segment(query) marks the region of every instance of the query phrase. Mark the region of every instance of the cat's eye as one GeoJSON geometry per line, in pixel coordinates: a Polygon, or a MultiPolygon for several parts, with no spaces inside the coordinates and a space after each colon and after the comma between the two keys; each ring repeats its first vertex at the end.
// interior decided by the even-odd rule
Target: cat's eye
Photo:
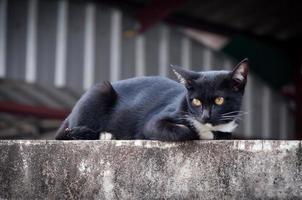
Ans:
{"type": "Polygon", "coordinates": [[[220,105],[222,105],[224,102],[224,98],[222,97],[217,97],[215,100],[215,104],[220,105]]]}
{"type": "Polygon", "coordinates": [[[200,100],[195,98],[192,100],[192,104],[197,107],[197,106],[201,106],[202,104],[200,100]]]}

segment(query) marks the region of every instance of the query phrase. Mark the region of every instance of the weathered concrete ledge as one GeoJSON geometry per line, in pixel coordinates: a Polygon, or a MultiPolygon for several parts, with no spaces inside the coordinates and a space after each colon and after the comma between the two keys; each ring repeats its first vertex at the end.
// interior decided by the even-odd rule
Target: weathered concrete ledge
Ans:
{"type": "Polygon", "coordinates": [[[260,199],[302,199],[302,154],[301,141],[197,141],[178,143],[168,143],[152,141],[21,141],[0,141],[0,199],[135,199],[260,199]]]}

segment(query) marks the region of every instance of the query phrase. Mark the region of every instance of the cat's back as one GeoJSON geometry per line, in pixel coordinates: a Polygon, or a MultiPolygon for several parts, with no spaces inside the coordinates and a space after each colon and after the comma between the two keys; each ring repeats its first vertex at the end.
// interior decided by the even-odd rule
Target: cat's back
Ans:
{"type": "Polygon", "coordinates": [[[135,97],[132,95],[149,95],[156,96],[167,93],[167,92],[172,93],[179,94],[179,93],[184,91],[185,89],[181,84],[173,80],[164,77],[156,76],[146,76],[144,77],[132,78],[124,80],[119,81],[112,83],[113,88],[114,88],[119,96],[124,97],[130,96],[135,97]]]}

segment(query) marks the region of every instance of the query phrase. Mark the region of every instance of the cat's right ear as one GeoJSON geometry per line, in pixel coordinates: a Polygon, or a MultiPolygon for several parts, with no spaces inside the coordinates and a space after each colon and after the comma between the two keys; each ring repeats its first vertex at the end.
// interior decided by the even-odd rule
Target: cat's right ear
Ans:
{"type": "Polygon", "coordinates": [[[174,73],[179,81],[181,83],[187,87],[188,88],[192,86],[194,82],[199,76],[199,74],[195,72],[188,70],[182,68],[174,65],[170,65],[171,68],[174,73]]]}
{"type": "Polygon", "coordinates": [[[233,82],[235,86],[236,89],[239,89],[244,87],[247,81],[247,77],[249,69],[249,62],[247,58],[246,58],[243,60],[238,64],[237,65],[231,73],[233,82]]]}

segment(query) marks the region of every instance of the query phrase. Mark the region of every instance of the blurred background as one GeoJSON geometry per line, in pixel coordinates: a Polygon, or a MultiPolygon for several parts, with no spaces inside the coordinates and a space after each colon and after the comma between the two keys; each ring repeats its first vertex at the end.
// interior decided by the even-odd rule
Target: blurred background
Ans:
{"type": "Polygon", "coordinates": [[[231,69],[242,59],[246,57],[250,59],[251,69],[242,110],[247,112],[236,132],[237,137],[244,139],[301,139],[302,97],[301,39],[302,33],[302,5],[299,1],[221,0],[98,0],[91,1],[69,0],[0,0],[0,139],[53,139],[57,128],[83,92],[93,84],[102,80],[114,81],[138,76],[159,75],[174,78],[168,66],[173,64],[197,71],[231,69]]]}

